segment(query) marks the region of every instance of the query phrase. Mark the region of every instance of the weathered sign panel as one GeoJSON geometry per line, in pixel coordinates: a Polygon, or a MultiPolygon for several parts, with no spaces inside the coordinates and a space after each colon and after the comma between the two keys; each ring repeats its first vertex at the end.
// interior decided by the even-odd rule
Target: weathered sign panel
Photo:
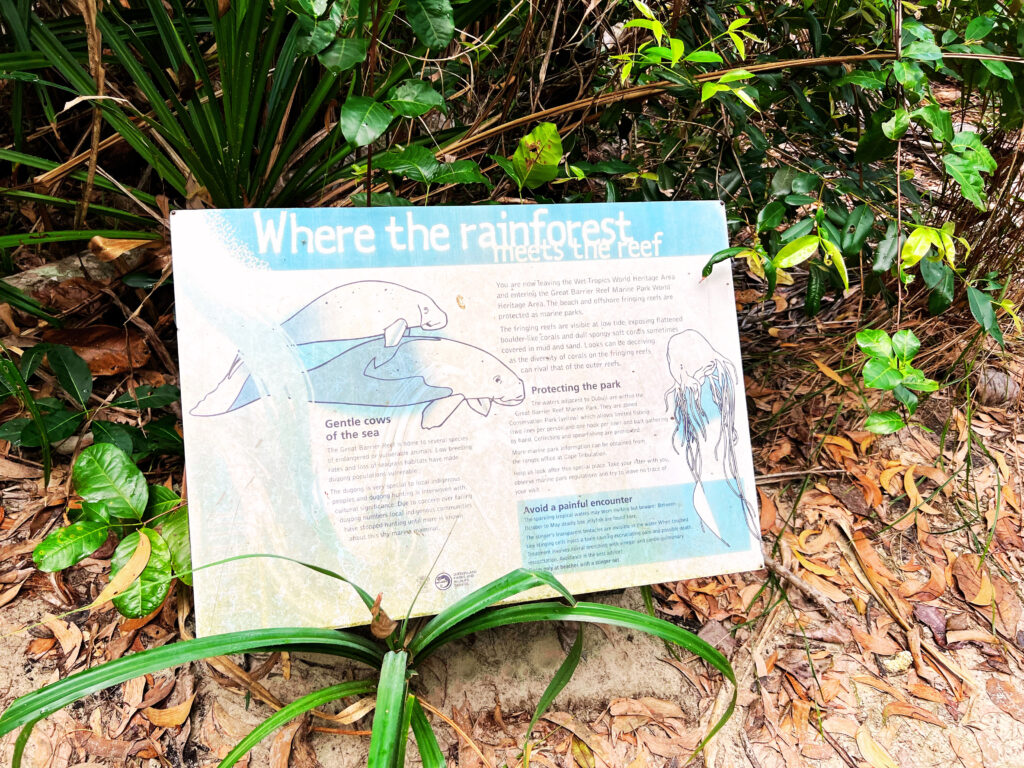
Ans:
{"type": "MultiPolygon", "coordinates": [[[[576,593],[757,568],[762,564],[731,275],[727,263],[702,280],[701,268],[711,254],[727,245],[724,208],[716,202],[403,208],[185,211],[173,214],[172,231],[193,558],[198,565],[241,554],[274,553],[333,569],[377,595],[391,616],[413,615],[433,612],[516,567],[549,569],[576,593]]],[[[368,622],[367,610],[346,585],[278,558],[234,561],[195,573],[199,634],[269,626],[341,626],[368,622]]]]}

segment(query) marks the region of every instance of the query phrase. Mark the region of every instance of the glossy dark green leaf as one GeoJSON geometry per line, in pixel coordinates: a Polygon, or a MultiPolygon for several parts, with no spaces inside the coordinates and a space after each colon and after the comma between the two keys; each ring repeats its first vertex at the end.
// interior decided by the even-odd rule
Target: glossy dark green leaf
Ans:
{"type": "Polygon", "coordinates": [[[434,175],[433,180],[434,184],[460,184],[481,183],[488,184],[488,180],[481,172],[478,164],[471,160],[458,160],[441,164],[434,175]]]}
{"type": "Polygon", "coordinates": [[[866,387],[883,390],[892,390],[903,381],[903,375],[887,361],[880,358],[872,357],[865,363],[863,371],[863,379],[866,387]]]}
{"type": "Polygon", "coordinates": [[[376,167],[382,170],[386,170],[415,181],[427,183],[431,182],[441,167],[433,152],[421,146],[409,146],[402,150],[393,150],[377,155],[374,160],[376,167]]]}
{"type": "Polygon", "coordinates": [[[125,452],[110,444],[103,443],[91,445],[82,451],[74,463],[72,474],[75,490],[86,501],[102,504],[112,517],[140,520],[148,503],[148,490],[143,474],[125,452]]]}
{"type": "Polygon", "coordinates": [[[702,277],[706,278],[711,275],[715,265],[728,260],[747,249],[743,247],[730,247],[716,252],[705,264],[702,269],[702,277]]]}
{"type": "Polygon", "coordinates": [[[33,560],[39,570],[46,572],[60,571],[73,565],[101,547],[107,540],[109,525],[101,521],[80,521],[54,531],[38,544],[33,552],[33,560]]]}
{"type": "Polygon", "coordinates": [[[133,442],[131,434],[125,426],[117,423],[97,420],[92,423],[91,430],[93,434],[95,443],[109,443],[129,454],[133,452],[133,442]]]}
{"type": "Polygon", "coordinates": [[[158,408],[172,404],[180,399],[180,391],[176,386],[164,384],[159,386],[143,385],[135,388],[134,392],[129,392],[119,396],[111,404],[117,407],[133,409],[158,408]]]}
{"type": "Polygon", "coordinates": [[[335,40],[330,46],[318,53],[317,58],[327,71],[336,75],[346,72],[364,61],[367,57],[369,40],[361,37],[349,38],[343,37],[335,40]]]}
{"type": "Polygon", "coordinates": [[[192,562],[190,546],[190,536],[188,510],[186,506],[181,506],[158,520],[158,529],[168,547],[174,574],[184,583],[191,586],[193,582],[192,575],[192,562]]]}
{"type": "Polygon", "coordinates": [[[83,359],[69,347],[63,345],[51,344],[47,350],[47,359],[62,388],[76,400],[80,405],[85,406],[92,392],[93,382],[91,371],[83,359]]]}
{"type": "Polygon", "coordinates": [[[340,111],[340,123],[342,134],[349,143],[359,147],[365,146],[371,143],[381,136],[388,128],[393,118],[391,111],[386,107],[369,97],[359,96],[351,96],[345,102],[340,111]]]}
{"type": "Polygon", "coordinates": [[[130,534],[120,542],[111,559],[111,575],[112,579],[125,566],[138,546],[140,537],[144,535],[149,539],[151,546],[151,553],[147,564],[138,578],[111,601],[122,615],[133,618],[143,617],[151,613],[161,605],[169,590],[172,576],[172,569],[168,545],[154,529],[144,528],[130,534]]]}
{"type": "Polygon", "coordinates": [[[973,286],[968,286],[967,293],[970,311],[975,319],[984,330],[1002,343],[1002,339],[991,297],[973,286]],[[999,334],[997,338],[993,329],[999,334]]]}
{"type": "Polygon", "coordinates": [[[970,40],[981,40],[994,28],[995,22],[990,18],[983,16],[979,16],[972,19],[968,25],[965,32],[965,39],[970,40]]]}
{"type": "Polygon", "coordinates": [[[374,193],[369,196],[364,192],[355,193],[349,198],[354,207],[367,207],[367,202],[369,198],[370,207],[405,206],[409,206],[413,204],[408,200],[397,196],[392,193],[374,193]]]}
{"type": "Polygon", "coordinates": [[[404,0],[404,5],[406,17],[416,36],[425,47],[433,49],[440,49],[446,47],[451,41],[454,31],[454,15],[450,0],[404,0]]]}
{"type": "Polygon", "coordinates": [[[940,106],[936,104],[930,104],[914,110],[911,116],[916,120],[923,122],[928,128],[933,139],[940,142],[948,142],[952,141],[954,134],[951,114],[940,106]]]}
{"type": "Polygon", "coordinates": [[[893,393],[897,400],[906,407],[909,414],[912,415],[916,412],[919,400],[917,396],[910,390],[901,384],[894,389],[893,393]]]}
{"type": "Polygon", "coordinates": [[[27,447],[41,447],[44,441],[39,429],[40,421],[45,429],[46,437],[52,445],[72,436],[84,422],[85,416],[84,412],[62,409],[57,411],[43,414],[39,422],[32,421],[25,426],[20,435],[20,444],[27,447]]]}
{"type": "Polygon", "coordinates": [[[301,13],[297,15],[298,28],[302,31],[298,38],[298,52],[307,55],[314,55],[319,53],[329,46],[337,37],[342,23],[344,13],[342,1],[331,4],[330,13],[323,18],[318,18],[319,15],[301,13]]]}
{"type": "Polygon", "coordinates": [[[898,108],[889,119],[882,123],[882,131],[887,138],[894,141],[900,139],[905,134],[909,127],[910,121],[910,116],[906,109],[898,108]]]}
{"type": "Polygon", "coordinates": [[[908,362],[914,358],[920,348],[920,342],[914,333],[908,329],[903,329],[893,334],[891,342],[893,351],[898,359],[904,362],[908,362]]]}
{"type": "Polygon", "coordinates": [[[417,117],[435,108],[444,111],[445,102],[443,96],[428,83],[420,80],[410,79],[404,81],[390,90],[386,102],[397,115],[408,117],[417,117]]]}
{"type": "Polygon", "coordinates": [[[891,434],[898,431],[906,426],[903,420],[897,412],[893,411],[887,411],[869,415],[865,423],[864,428],[868,431],[877,434],[891,434]]]}
{"type": "Polygon", "coordinates": [[[878,358],[887,359],[891,358],[893,354],[892,344],[889,336],[884,330],[876,329],[865,329],[860,331],[856,335],[856,342],[859,348],[869,356],[878,358]]]}
{"type": "Polygon", "coordinates": [[[774,229],[780,225],[785,215],[786,209],[784,204],[777,200],[769,202],[758,214],[757,219],[757,231],[761,232],[774,229]]]}

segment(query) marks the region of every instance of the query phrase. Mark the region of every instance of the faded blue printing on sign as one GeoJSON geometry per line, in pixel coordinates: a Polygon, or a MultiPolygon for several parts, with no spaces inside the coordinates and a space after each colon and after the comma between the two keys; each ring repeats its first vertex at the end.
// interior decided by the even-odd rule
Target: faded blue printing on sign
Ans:
{"type": "Polygon", "coordinates": [[[751,546],[743,503],[727,480],[704,482],[703,489],[709,503],[716,511],[722,539],[717,537],[703,526],[693,506],[693,483],[520,501],[518,505],[520,539],[523,567],[550,570],[557,574],[639,565],[745,551],[751,546]]]}

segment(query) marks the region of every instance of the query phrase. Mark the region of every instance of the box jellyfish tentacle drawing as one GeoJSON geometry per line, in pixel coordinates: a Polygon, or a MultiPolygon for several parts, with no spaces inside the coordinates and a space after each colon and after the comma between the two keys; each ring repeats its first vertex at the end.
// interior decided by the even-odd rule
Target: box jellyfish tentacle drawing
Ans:
{"type": "MultiPolygon", "coordinates": [[[[281,323],[281,328],[297,347],[323,342],[357,340],[380,336],[384,339],[383,347],[372,362],[377,368],[389,361],[397,351],[401,341],[413,327],[429,331],[439,330],[447,326],[447,315],[432,298],[423,293],[398,284],[386,281],[367,280],[349,283],[333,288],[318,296],[281,323]]],[[[191,411],[192,415],[203,416],[218,414],[228,409],[236,400],[250,379],[250,372],[237,353],[225,376],[191,411]]]]}
{"type": "Polygon", "coordinates": [[[735,428],[737,375],[733,364],[716,350],[700,332],[689,329],[671,336],[667,346],[667,363],[674,383],[665,394],[666,404],[676,424],[671,438],[674,451],[683,453],[694,479],[693,505],[703,527],[725,543],[703,488],[704,462],[702,447],[707,439],[708,427],[716,417],[720,420],[719,434],[714,446],[714,459],[722,464],[725,475],[725,481],[741,502],[748,525],[753,526],[753,511],[745,496],[740,479],[736,450],[738,434],[735,428]],[[710,397],[710,405],[718,412],[709,414],[704,401],[705,393],[710,397]]]}

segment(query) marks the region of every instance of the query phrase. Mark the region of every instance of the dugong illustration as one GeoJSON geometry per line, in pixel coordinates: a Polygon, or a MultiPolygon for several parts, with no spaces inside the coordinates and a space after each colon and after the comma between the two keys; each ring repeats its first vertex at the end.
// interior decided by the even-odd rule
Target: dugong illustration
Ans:
{"type": "MultiPolygon", "coordinates": [[[[390,359],[402,337],[414,326],[427,330],[436,330],[447,326],[447,316],[433,300],[424,293],[388,281],[358,281],[336,287],[317,297],[280,324],[282,328],[296,346],[314,342],[356,340],[383,334],[384,345],[372,363],[377,367],[390,359]]],[[[227,373],[220,383],[191,410],[192,415],[213,415],[224,412],[237,398],[249,375],[240,355],[236,355],[227,373]]]]}
{"type": "MultiPolygon", "coordinates": [[[[442,426],[463,402],[479,414],[487,417],[493,404],[516,406],[525,400],[525,384],[512,370],[491,354],[472,345],[444,338],[424,336],[406,336],[400,340],[388,361],[378,365],[374,362],[384,350],[386,342],[378,337],[362,343],[309,370],[314,402],[357,406],[398,407],[425,404],[421,418],[422,428],[430,429],[442,426]]],[[[253,380],[247,379],[237,397],[224,412],[234,411],[261,398],[253,380]]],[[[299,348],[306,355],[315,359],[315,352],[299,348]]]]}

